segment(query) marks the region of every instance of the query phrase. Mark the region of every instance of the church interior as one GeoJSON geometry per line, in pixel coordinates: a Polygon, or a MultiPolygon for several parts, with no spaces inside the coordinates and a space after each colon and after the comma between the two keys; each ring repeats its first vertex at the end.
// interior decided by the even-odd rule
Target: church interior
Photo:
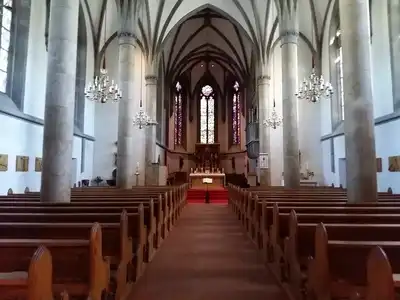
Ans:
{"type": "Polygon", "coordinates": [[[400,174],[400,143],[390,137],[400,130],[400,0],[7,0],[0,0],[0,122],[8,129],[2,133],[0,150],[0,300],[79,300],[190,300],[197,299],[396,300],[400,293],[400,174]]]}

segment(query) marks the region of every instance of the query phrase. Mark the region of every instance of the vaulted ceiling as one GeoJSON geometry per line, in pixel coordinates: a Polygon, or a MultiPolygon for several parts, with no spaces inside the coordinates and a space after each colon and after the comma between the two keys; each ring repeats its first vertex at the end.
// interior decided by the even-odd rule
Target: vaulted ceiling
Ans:
{"type": "Polygon", "coordinates": [[[177,77],[183,72],[190,70],[199,64],[204,64],[219,65],[222,69],[243,80],[250,71],[252,52],[255,46],[246,32],[221,14],[210,8],[205,8],[172,29],[162,48],[165,61],[165,72],[173,78],[177,77]]]}
{"type": "Polygon", "coordinates": [[[100,53],[103,46],[101,40],[101,33],[104,27],[104,16],[107,11],[107,25],[110,29],[107,33],[107,39],[115,38],[120,25],[120,21],[123,11],[128,11],[127,15],[131,16],[134,31],[145,54],[151,60],[156,60],[163,51],[167,67],[166,71],[175,73],[185,69],[189,63],[202,56],[212,57],[213,61],[236,74],[242,76],[249,70],[249,60],[253,54],[262,64],[267,61],[279,36],[277,30],[278,24],[277,11],[288,6],[296,6],[299,11],[299,26],[301,38],[319,54],[321,51],[323,36],[330,21],[331,10],[337,0],[187,0],[80,0],[85,10],[87,25],[91,32],[95,49],[100,53]]]}

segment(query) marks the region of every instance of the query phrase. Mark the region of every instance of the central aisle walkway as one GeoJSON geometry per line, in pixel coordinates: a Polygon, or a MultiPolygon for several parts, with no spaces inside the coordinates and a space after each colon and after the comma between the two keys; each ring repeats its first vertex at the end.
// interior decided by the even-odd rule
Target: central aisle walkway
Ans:
{"type": "Polygon", "coordinates": [[[148,265],[144,275],[139,281],[129,300],[281,300],[285,299],[284,294],[276,284],[272,276],[263,265],[257,254],[254,246],[244,234],[238,222],[229,208],[225,205],[189,204],[184,210],[178,224],[173,230],[156,255],[153,261],[148,265]]]}

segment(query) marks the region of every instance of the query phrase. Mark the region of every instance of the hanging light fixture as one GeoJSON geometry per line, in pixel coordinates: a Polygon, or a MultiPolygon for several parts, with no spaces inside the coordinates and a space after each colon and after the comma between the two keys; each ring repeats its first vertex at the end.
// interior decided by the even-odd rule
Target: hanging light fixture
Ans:
{"type": "Polygon", "coordinates": [[[266,126],[275,129],[277,129],[277,127],[281,126],[283,122],[283,119],[278,115],[276,111],[276,107],[275,100],[273,102],[273,108],[271,114],[263,123],[266,126]]]}
{"type": "MultiPolygon", "coordinates": [[[[273,106],[271,114],[267,119],[263,121],[263,123],[264,125],[273,129],[276,129],[283,124],[283,120],[282,117],[279,116],[276,110],[275,95],[275,81],[272,85],[272,94],[274,98],[273,102],[273,106]]],[[[273,60],[272,62],[272,67],[274,76],[275,74],[275,65],[273,60]]]]}
{"type": "Polygon", "coordinates": [[[326,97],[326,98],[330,97],[333,93],[333,89],[331,83],[325,82],[323,76],[317,76],[314,67],[308,79],[306,79],[301,83],[299,91],[294,95],[300,99],[304,99],[310,102],[315,103],[319,101],[321,97],[326,97]]]}
{"type": "MultiPolygon", "coordinates": [[[[94,102],[102,103],[113,102],[118,102],[122,97],[121,91],[118,86],[114,81],[109,78],[105,63],[105,58],[104,56],[103,64],[103,68],[100,69],[100,74],[94,78],[94,82],[89,84],[85,89],[85,94],[86,98],[94,102]]],[[[104,36],[104,40],[106,36],[106,19],[105,17],[104,36]]]]}
{"type": "MultiPolygon", "coordinates": [[[[148,114],[144,111],[143,106],[142,100],[140,100],[140,102],[139,111],[137,112],[133,121],[133,125],[139,127],[137,128],[142,129],[149,126],[153,126],[157,125],[157,122],[151,119],[151,117],[147,115],[148,114]]],[[[143,76],[142,75],[142,57],[141,60],[141,69],[140,75],[141,79],[140,92],[140,97],[142,97],[142,86],[143,88],[142,80],[143,76]]]]}
{"type": "MultiPolygon", "coordinates": [[[[329,98],[333,93],[333,88],[330,83],[325,81],[322,75],[318,76],[316,73],[314,66],[314,55],[312,58],[312,70],[310,75],[307,80],[306,77],[301,84],[299,91],[294,95],[300,99],[304,99],[312,103],[315,103],[319,101],[321,97],[329,98]]],[[[314,47],[314,29],[313,24],[311,19],[312,44],[314,47]]]]}
{"type": "Polygon", "coordinates": [[[140,129],[142,129],[149,126],[157,125],[157,122],[153,121],[146,113],[143,109],[142,104],[142,100],[140,100],[140,105],[139,110],[136,114],[133,123],[133,125],[136,126],[140,129]]]}

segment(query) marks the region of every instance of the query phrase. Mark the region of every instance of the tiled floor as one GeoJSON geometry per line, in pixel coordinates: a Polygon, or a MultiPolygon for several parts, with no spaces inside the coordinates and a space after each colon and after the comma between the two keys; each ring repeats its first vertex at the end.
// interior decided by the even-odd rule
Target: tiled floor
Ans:
{"type": "Polygon", "coordinates": [[[281,300],[285,299],[284,294],[273,280],[272,276],[262,264],[252,243],[247,239],[234,215],[226,205],[189,204],[184,210],[179,222],[156,255],[153,262],[149,264],[145,273],[136,286],[129,300],[242,300],[281,300]]]}

